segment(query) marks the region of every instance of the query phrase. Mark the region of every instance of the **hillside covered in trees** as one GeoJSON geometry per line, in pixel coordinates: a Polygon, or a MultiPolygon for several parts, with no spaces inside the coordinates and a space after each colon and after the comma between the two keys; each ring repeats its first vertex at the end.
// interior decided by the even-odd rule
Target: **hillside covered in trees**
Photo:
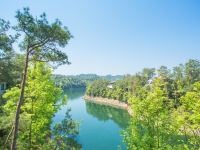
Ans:
{"type": "Polygon", "coordinates": [[[53,79],[55,80],[57,86],[59,86],[63,88],[63,89],[76,88],[86,88],[87,85],[92,83],[92,82],[96,80],[103,79],[111,81],[115,81],[123,78],[123,76],[121,75],[114,75],[116,76],[111,75],[101,76],[94,74],[81,74],[79,75],[53,75],[53,79]]]}

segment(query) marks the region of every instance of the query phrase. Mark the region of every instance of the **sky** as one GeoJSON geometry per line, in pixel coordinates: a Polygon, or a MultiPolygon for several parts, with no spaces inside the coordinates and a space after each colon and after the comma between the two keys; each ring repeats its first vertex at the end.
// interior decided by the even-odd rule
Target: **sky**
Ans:
{"type": "Polygon", "coordinates": [[[200,59],[200,0],[53,0],[6,0],[0,2],[0,18],[7,20],[14,24],[16,23],[15,16],[17,10],[22,10],[23,7],[29,7],[33,16],[38,16],[42,13],[45,12],[49,21],[51,22],[58,18],[66,26],[67,26],[73,36],[68,45],[62,50],[68,54],[71,65],[64,65],[58,68],[54,73],[59,74],[64,74],[68,75],[86,73],[95,73],[100,75],[113,74],[133,74],[141,70],[145,67],[152,67],[157,68],[162,65],[168,66],[170,68],[179,64],[184,63],[190,59],[200,59]]]}

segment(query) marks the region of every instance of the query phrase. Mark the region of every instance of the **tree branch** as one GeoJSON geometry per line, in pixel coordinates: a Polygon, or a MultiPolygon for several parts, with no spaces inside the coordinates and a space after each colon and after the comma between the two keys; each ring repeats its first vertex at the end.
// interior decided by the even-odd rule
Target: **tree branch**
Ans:
{"type": "Polygon", "coordinates": [[[14,127],[14,124],[11,129],[9,134],[8,135],[4,144],[2,150],[4,150],[9,139],[9,138],[11,135],[13,131],[14,127]]]}

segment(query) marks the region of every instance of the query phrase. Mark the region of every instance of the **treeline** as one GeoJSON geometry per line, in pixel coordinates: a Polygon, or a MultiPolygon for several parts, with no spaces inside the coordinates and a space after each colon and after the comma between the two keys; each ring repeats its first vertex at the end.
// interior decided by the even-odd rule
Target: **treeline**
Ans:
{"type": "Polygon", "coordinates": [[[76,88],[86,88],[87,85],[92,83],[93,81],[101,79],[104,79],[112,81],[118,80],[123,78],[123,76],[119,75],[113,76],[111,75],[101,76],[94,74],[82,74],[78,75],[54,75],[53,78],[55,80],[56,84],[57,85],[63,88],[63,89],[76,88]]]}
{"type": "Polygon", "coordinates": [[[181,65],[175,67],[171,70],[166,67],[167,66],[162,66],[158,69],[152,68],[144,68],[141,73],[140,71],[134,75],[128,75],[124,76],[122,80],[117,80],[114,82],[102,79],[97,80],[88,86],[86,95],[99,96],[107,98],[116,99],[121,101],[128,102],[128,100],[131,96],[135,95],[136,96],[141,95],[141,88],[139,87],[148,87],[152,84],[155,79],[160,78],[161,78],[166,81],[167,85],[165,87],[167,91],[168,97],[173,99],[176,100],[176,104],[178,105],[178,101],[179,97],[187,92],[195,82],[200,81],[200,74],[199,65],[200,65],[198,60],[190,60],[185,64],[179,64],[181,65]],[[180,90],[180,86],[182,87],[180,90]]]}
{"type": "Polygon", "coordinates": [[[56,85],[62,88],[62,89],[77,88],[86,88],[86,82],[82,80],[78,79],[80,78],[73,77],[69,77],[62,75],[53,75],[53,79],[55,80],[56,85]]]}
{"type": "Polygon", "coordinates": [[[146,68],[141,72],[124,77],[124,79],[117,81],[111,85],[110,81],[102,80],[96,81],[87,88],[87,94],[91,96],[99,96],[109,98],[117,99],[128,103],[132,106],[133,114],[130,125],[123,135],[128,148],[129,150],[136,149],[198,149],[200,146],[200,84],[200,61],[191,59],[186,63],[175,67],[171,70],[164,66],[162,66],[158,69],[150,68],[146,68]]]}
{"type": "Polygon", "coordinates": [[[101,97],[106,98],[119,100],[127,103],[130,93],[128,86],[128,81],[131,79],[127,76],[123,78],[125,79],[119,80],[117,80],[113,85],[113,82],[106,80],[102,80],[104,79],[94,81],[92,84],[88,85],[87,89],[86,94],[90,96],[101,97]]]}
{"type": "Polygon", "coordinates": [[[69,64],[67,55],[60,50],[60,47],[65,47],[71,37],[71,35],[67,28],[62,26],[61,22],[58,20],[52,23],[48,22],[45,14],[43,14],[39,17],[33,17],[27,7],[22,11],[17,11],[16,16],[17,21],[15,25],[11,26],[9,22],[0,19],[0,83],[3,82],[7,84],[7,89],[4,93],[0,95],[0,149],[10,149],[14,150],[18,149],[22,150],[33,149],[74,149],[78,150],[81,149],[81,145],[75,141],[79,131],[79,126],[77,122],[73,120],[70,115],[70,110],[66,110],[65,118],[60,122],[53,124],[52,119],[63,103],[66,103],[66,99],[60,87],[55,86],[55,82],[52,78],[52,68],[64,64],[69,64]],[[13,47],[13,44],[19,44],[19,48],[22,50],[22,54],[17,54],[13,47]],[[14,35],[10,35],[7,33],[17,33],[14,35]]]}

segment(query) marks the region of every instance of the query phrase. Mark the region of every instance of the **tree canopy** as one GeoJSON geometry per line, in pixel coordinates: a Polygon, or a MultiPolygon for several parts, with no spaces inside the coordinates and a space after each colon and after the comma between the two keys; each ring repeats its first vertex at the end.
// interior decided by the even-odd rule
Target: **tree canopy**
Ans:
{"type": "Polygon", "coordinates": [[[97,80],[87,87],[87,95],[91,96],[106,97],[104,98],[116,99],[127,103],[132,107],[133,115],[131,119],[129,127],[123,132],[124,139],[128,149],[132,150],[135,149],[197,149],[200,145],[200,120],[199,95],[200,91],[199,87],[200,81],[199,75],[200,67],[199,61],[191,59],[183,65],[182,63],[171,70],[164,66],[162,66],[158,69],[150,68],[146,68],[132,76],[130,75],[125,76],[124,78],[113,83],[106,80],[97,80]]]}

